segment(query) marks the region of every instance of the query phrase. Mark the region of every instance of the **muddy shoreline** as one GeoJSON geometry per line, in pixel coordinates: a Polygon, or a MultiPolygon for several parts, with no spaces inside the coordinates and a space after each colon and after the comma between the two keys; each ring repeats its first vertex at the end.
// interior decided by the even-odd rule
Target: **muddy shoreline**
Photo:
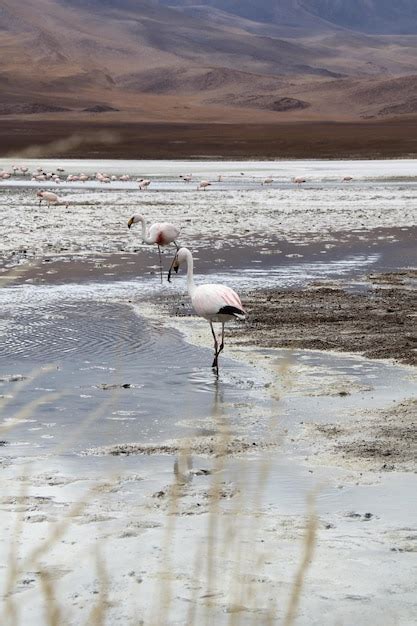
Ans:
{"type": "Polygon", "coordinates": [[[234,330],[235,340],[246,344],[254,343],[263,347],[313,349],[360,353],[369,358],[388,358],[410,365],[417,365],[417,337],[416,322],[417,300],[417,269],[394,273],[368,276],[369,289],[361,293],[351,293],[342,288],[322,284],[305,290],[269,290],[252,292],[246,296],[245,301],[249,316],[244,336],[240,338],[240,330],[234,330]]]}
{"type": "Polygon", "coordinates": [[[274,159],[307,159],[411,158],[417,154],[417,119],[392,120],[373,122],[292,122],[276,124],[217,124],[197,123],[191,124],[169,123],[123,122],[115,120],[80,119],[70,120],[8,118],[0,119],[0,156],[45,157],[92,158],[177,159],[188,158],[243,159],[259,158],[274,159]]]}

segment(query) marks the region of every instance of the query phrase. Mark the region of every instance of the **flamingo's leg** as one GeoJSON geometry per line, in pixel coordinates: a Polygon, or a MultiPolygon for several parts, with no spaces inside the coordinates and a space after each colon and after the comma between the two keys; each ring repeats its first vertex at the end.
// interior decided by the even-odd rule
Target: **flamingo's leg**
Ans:
{"type": "MultiPolygon", "coordinates": [[[[168,272],[168,279],[167,277],[168,282],[171,282],[171,276],[174,263],[177,255],[175,254],[168,272]]],[[[174,241],[172,243],[174,244],[176,248],[176,252],[178,252],[179,248],[178,244],[174,241]]]]}
{"type": "Polygon", "coordinates": [[[160,273],[161,285],[163,282],[162,265],[162,261],[161,254],[160,245],[158,244],[159,262],[160,269],[160,273]]]}
{"type": "Polygon", "coordinates": [[[171,282],[171,279],[172,271],[175,261],[177,257],[177,255],[175,255],[172,261],[168,272],[168,276],[167,278],[168,282],[171,282]]]}
{"type": "Polygon", "coordinates": [[[216,369],[217,376],[219,375],[219,371],[218,358],[220,354],[224,348],[224,335],[225,325],[223,321],[222,324],[222,331],[221,342],[220,347],[218,347],[218,343],[213,330],[213,335],[215,338],[215,356],[212,367],[216,369]]]}
{"type": "Polygon", "coordinates": [[[218,355],[221,353],[224,348],[224,338],[225,328],[225,324],[226,323],[222,322],[222,329],[221,344],[218,350],[218,355]]]}
{"type": "Polygon", "coordinates": [[[212,368],[215,368],[218,374],[218,343],[217,339],[212,322],[210,322],[210,325],[214,341],[214,359],[212,364],[212,368]]]}

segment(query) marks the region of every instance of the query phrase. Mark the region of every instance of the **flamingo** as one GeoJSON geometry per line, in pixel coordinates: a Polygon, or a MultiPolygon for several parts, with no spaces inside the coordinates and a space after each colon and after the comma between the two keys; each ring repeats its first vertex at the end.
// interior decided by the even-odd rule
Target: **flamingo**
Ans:
{"type": "Polygon", "coordinates": [[[187,286],[193,307],[197,315],[205,319],[209,322],[214,341],[214,358],[212,366],[218,376],[219,371],[218,362],[218,358],[224,347],[224,338],[225,324],[234,319],[244,320],[246,315],[239,297],[237,293],[229,287],[221,284],[217,284],[209,283],[196,286],[194,282],[193,269],[193,256],[189,249],[185,248],[180,248],[177,252],[174,261],[173,268],[176,273],[182,263],[187,263],[187,286]],[[215,331],[214,332],[213,322],[221,322],[222,326],[221,343],[219,347],[215,331]]]}
{"type": "Polygon", "coordinates": [[[65,204],[66,208],[69,206],[67,202],[56,194],[52,192],[46,191],[39,191],[38,190],[37,195],[39,198],[39,206],[41,206],[41,202],[44,200],[48,203],[48,207],[52,204],[65,204]]]}
{"type": "Polygon", "coordinates": [[[353,180],[353,177],[352,176],[344,176],[342,180],[342,182],[351,182],[349,181],[353,180]]]}
{"type": "MultiPolygon", "coordinates": [[[[157,244],[158,248],[161,279],[161,283],[163,279],[162,274],[161,246],[166,246],[173,243],[178,251],[179,247],[175,241],[177,238],[180,231],[176,226],[169,222],[155,223],[150,226],[147,234],[145,219],[142,215],[138,214],[131,217],[128,222],[128,228],[130,229],[133,224],[141,222],[142,226],[142,239],[145,244],[157,244]]],[[[172,264],[168,275],[168,279],[170,282],[170,279],[172,264]]]]}
{"type": "Polygon", "coordinates": [[[151,183],[151,180],[147,179],[142,179],[138,181],[139,183],[139,188],[142,190],[144,190],[148,188],[151,183]]]}
{"type": "Polygon", "coordinates": [[[207,187],[211,185],[211,184],[212,183],[207,180],[202,180],[197,188],[197,190],[201,190],[202,189],[206,190],[207,187]]]}
{"type": "Polygon", "coordinates": [[[292,182],[297,184],[299,185],[306,182],[306,179],[303,177],[295,177],[292,182]]]}
{"type": "Polygon", "coordinates": [[[274,182],[273,178],[269,177],[268,177],[263,180],[262,185],[271,184],[274,182]]]}

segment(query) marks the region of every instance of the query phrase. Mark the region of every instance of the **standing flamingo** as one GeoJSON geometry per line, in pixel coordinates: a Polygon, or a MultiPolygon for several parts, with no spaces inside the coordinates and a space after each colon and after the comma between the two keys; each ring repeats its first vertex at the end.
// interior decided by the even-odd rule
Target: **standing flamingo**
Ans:
{"type": "MultiPolygon", "coordinates": [[[[171,223],[165,222],[152,224],[149,228],[148,233],[146,231],[146,226],[145,219],[142,215],[138,214],[130,218],[128,222],[128,228],[130,229],[133,224],[140,222],[142,225],[142,239],[145,244],[157,244],[158,248],[161,279],[161,283],[163,279],[162,274],[162,264],[160,246],[166,246],[173,243],[178,251],[179,247],[175,241],[178,236],[180,231],[176,226],[171,223]]],[[[172,263],[169,272],[168,279],[169,281],[172,267],[172,263]]]]}
{"type": "Polygon", "coordinates": [[[205,189],[203,190],[205,191],[207,187],[211,185],[211,184],[212,183],[207,180],[202,180],[199,184],[197,188],[197,190],[205,189]]]}
{"type": "Polygon", "coordinates": [[[140,190],[144,190],[148,188],[152,181],[149,179],[142,179],[138,181],[140,190]]]}
{"type": "Polygon", "coordinates": [[[181,264],[187,262],[187,285],[192,304],[195,312],[209,322],[214,340],[214,359],[211,367],[216,370],[217,376],[219,372],[218,358],[224,347],[224,337],[225,323],[234,319],[244,320],[246,315],[240,299],[238,295],[234,290],[227,286],[219,284],[204,284],[196,286],[194,282],[193,271],[193,258],[191,252],[186,248],[180,248],[176,254],[173,265],[173,269],[177,272],[181,264]],[[222,326],[221,343],[219,348],[218,341],[213,326],[213,322],[221,322],[222,326]]]}
{"type": "Polygon", "coordinates": [[[37,195],[39,198],[39,205],[40,207],[43,200],[47,201],[48,207],[52,204],[62,204],[66,206],[67,209],[69,205],[65,200],[61,198],[56,194],[52,192],[46,191],[39,191],[38,190],[37,195]]]}

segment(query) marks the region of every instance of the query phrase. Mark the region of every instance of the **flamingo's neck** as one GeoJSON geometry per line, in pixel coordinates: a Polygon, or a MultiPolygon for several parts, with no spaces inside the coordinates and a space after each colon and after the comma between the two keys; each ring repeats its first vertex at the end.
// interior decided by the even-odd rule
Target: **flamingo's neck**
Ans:
{"type": "Polygon", "coordinates": [[[190,297],[192,297],[194,292],[196,288],[196,286],[194,282],[193,269],[193,258],[191,253],[188,249],[187,252],[187,286],[190,297]]]}
{"type": "Polygon", "coordinates": [[[140,215],[136,218],[141,222],[142,228],[142,239],[144,243],[149,244],[156,243],[150,239],[147,235],[146,230],[146,225],[144,217],[141,215],[140,215]]]}

